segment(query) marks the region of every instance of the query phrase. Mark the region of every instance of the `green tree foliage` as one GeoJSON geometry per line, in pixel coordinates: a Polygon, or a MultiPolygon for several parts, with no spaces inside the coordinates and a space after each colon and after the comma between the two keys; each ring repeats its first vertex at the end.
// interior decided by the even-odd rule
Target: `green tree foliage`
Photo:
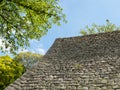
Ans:
{"type": "Polygon", "coordinates": [[[110,32],[118,30],[120,30],[120,27],[118,27],[114,24],[113,24],[108,20],[106,20],[106,25],[100,25],[92,24],[92,27],[88,27],[88,25],[84,28],[86,29],[81,29],[80,32],[80,34],[85,35],[94,34],[99,33],[110,32]]]}
{"type": "MultiPolygon", "coordinates": [[[[3,46],[5,46],[5,48],[9,48],[10,52],[13,53],[21,47],[25,47],[29,46],[29,40],[34,39],[40,40],[41,36],[45,35],[49,28],[50,29],[53,23],[54,24],[60,25],[60,21],[62,20],[62,21],[66,22],[65,17],[66,16],[62,13],[62,9],[59,5],[59,0],[0,0],[0,39],[2,39],[3,46]]],[[[1,45],[0,49],[4,52],[6,50],[2,50],[4,49],[1,45]]]]}
{"type": "Polygon", "coordinates": [[[13,60],[8,56],[1,56],[0,59],[0,90],[3,90],[4,88],[15,80],[23,74],[24,70],[24,66],[19,62],[13,60]]]}
{"type": "Polygon", "coordinates": [[[20,61],[25,67],[27,69],[28,69],[34,65],[34,64],[40,60],[42,60],[40,59],[44,56],[43,55],[30,52],[24,52],[17,54],[14,58],[14,60],[20,61]]]}

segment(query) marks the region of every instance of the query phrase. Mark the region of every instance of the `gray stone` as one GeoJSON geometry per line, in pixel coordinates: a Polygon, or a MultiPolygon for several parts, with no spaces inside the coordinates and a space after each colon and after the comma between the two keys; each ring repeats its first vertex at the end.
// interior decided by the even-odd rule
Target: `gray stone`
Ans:
{"type": "Polygon", "coordinates": [[[104,33],[92,35],[74,37],[66,38],[60,38],[56,40],[52,46],[48,51],[41,61],[37,62],[31,69],[23,74],[23,76],[18,79],[13,83],[8,86],[5,90],[120,90],[120,31],[113,31],[115,32],[104,33]]]}

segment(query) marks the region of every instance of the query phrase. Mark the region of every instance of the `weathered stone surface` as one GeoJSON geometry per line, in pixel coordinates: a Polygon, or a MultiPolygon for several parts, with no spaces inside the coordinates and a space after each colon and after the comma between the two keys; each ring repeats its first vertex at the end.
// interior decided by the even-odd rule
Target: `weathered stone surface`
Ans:
{"type": "Polygon", "coordinates": [[[22,77],[18,79],[12,84],[8,86],[5,90],[120,90],[120,31],[115,31],[115,32],[99,34],[85,36],[79,37],[73,37],[69,38],[57,39],[53,45],[49,50],[42,60],[32,67],[32,69],[26,72],[22,77]]]}

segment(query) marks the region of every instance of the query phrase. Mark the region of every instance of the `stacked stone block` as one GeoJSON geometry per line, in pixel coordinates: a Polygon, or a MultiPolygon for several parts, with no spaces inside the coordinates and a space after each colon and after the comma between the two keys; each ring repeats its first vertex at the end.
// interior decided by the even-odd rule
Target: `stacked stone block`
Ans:
{"type": "Polygon", "coordinates": [[[85,36],[80,37],[62,38],[57,39],[47,53],[40,62],[36,63],[36,65],[35,65],[20,78],[16,80],[13,84],[9,85],[5,90],[120,90],[120,32],[118,31],[114,31],[116,32],[98,34],[85,36]]]}

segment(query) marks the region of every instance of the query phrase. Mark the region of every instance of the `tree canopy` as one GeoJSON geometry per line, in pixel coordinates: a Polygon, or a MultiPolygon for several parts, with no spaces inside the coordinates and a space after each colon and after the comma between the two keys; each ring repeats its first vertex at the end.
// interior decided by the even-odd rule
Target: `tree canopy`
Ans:
{"type": "Polygon", "coordinates": [[[65,22],[66,22],[65,17],[66,16],[62,13],[62,9],[59,5],[59,0],[0,0],[0,38],[2,41],[3,46],[0,46],[0,48],[3,52],[5,51],[4,48],[9,49],[10,52],[13,53],[17,50],[22,47],[22,48],[25,47],[29,46],[29,40],[34,39],[40,40],[41,36],[45,35],[48,30],[49,29],[53,26],[51,25],[54,24],[60,25],[61,20],[65,22]]]}
{"type": "Polygon", "coordinates": [[[22,63],[26,69],[27,69],[31,68],[34,64],[40,60],[42,60],[40,59],[44,56],[43,55],[35,53],[29,52],[22,52],[18,54],[13,58],[13,59],[22,63]]]}
{"type": "Polygon", "coordinates": [[[106,20],[106,25],[102,25],[92,24],[92,26],[90,28],[88,25],[84,28],[86,29],[81,29],[80,32],[80,34],[85,35],[94,34],[99,33],[110,32],[118,30],[120,30],[120,27],[119,27],[112,23],[108,20],[106,20]]]}
{"type": "Polygon", "coordinates": [[[25,69],[23,65],[21,63],[14,60],[8,56],[1,56],[0,59],[0,90],[2,90],[7,86],[14,81],[24,73],[25,69]]]}

